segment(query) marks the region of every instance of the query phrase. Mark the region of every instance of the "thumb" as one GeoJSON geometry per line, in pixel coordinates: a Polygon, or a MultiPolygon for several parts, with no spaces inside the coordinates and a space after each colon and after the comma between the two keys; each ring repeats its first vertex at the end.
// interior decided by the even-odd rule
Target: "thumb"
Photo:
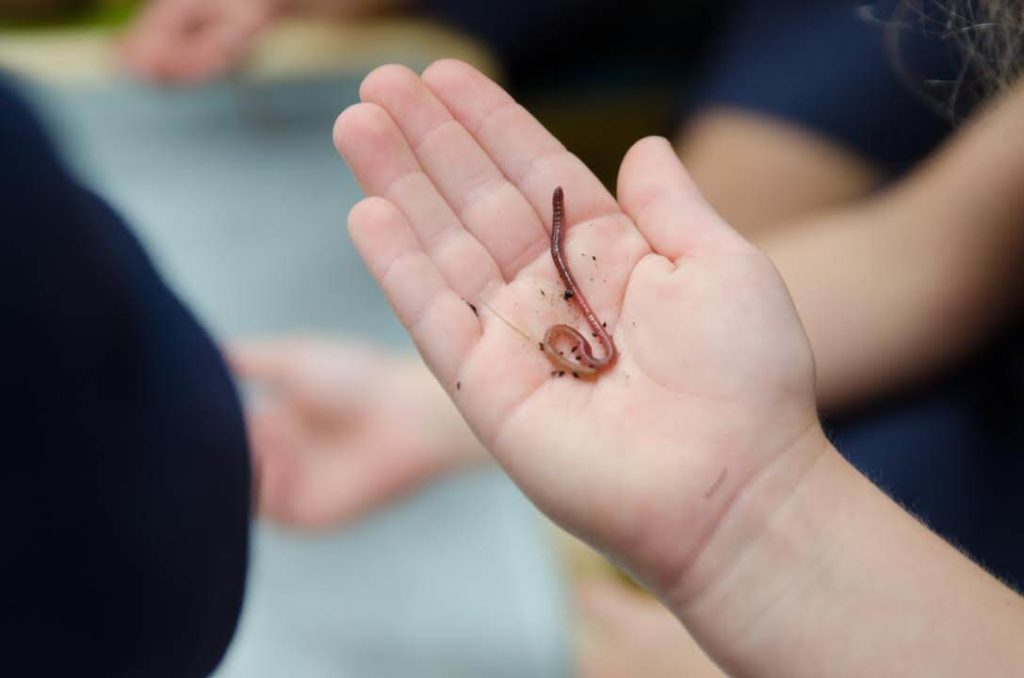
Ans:
{"type": "Polygon", "coordinates": [[[707,203],[682,165],[674,149],[666,139],[659,137],[649,137],[636,142],[623,159],[618,180],[618,196],[621,207],[634,221],[655,252],[672,260],[701,251],[717,250],[746,244],[743,238],[730,227],[707,203]]]}

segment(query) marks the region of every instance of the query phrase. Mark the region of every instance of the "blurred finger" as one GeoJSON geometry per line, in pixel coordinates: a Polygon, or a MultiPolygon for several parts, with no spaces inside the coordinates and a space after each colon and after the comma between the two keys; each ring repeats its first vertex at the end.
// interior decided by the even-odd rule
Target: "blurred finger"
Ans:
{"type": "Polygon", "coordinates": [[[362,345],[300,337],[275,340],[252,340],[236,343],[229,350],[228,359],[236,375],[254,387],[251,409],[258,411],[273,407],[289,408],[310,427],[328,426],[337,427],[359,416],[369,402],[367,388],[379,371],[381,363],[380,353],[362,345]],[[270,387],[264,398],[263,386],[270,387]]]}
{"type": "Polygon", "coordinates": [[[261,516],[277,505],[288,495],[293,484],[296,451],[302,443],[298,423],[284,409],[271,407],[248,409],[245,415],[254,468],[259,472],[254,476],[259,483],[256,495],[261,516]]]}
{"type": "Polygon", "coordinates": [[[188,49],[182,49],[175,60],[177,80],[182,83],[203,81],[224,75],[239,65],[255,38],[269,23],[273,13],[263,0],[246,0],[241,3],[227,3],[211,15],[209,21],[193,35],[188,49]]]}
{"type": "Polygon", "coordinates": [[[476,301],[487,285],[504,283],[500,270],[489,252],[464,226],[424,172],[401,132],[387,112],[375,104],[359,104],[348,109],[340,116],[335,128],[335,142],[367,194],[386,197],[402,214],[422,248],[427,252],[451,287],[464,298],[476,301]]]}
{"type": "Polygon", "coordinates": [[[293,359],[289,342],[276,340],[246,340],[234,342],[227,347],[226,357],[232,370],[239,376],[243,378],[262,379],[270,380],[284,377],[288,372],[292,364],[293,359]]]}
{"type": "Polygon", "coordinates": [[[356,205],[349,215],[349,228],[352,241],[386,295],[400,320],[410,333],[424,358],[434,373],[450,392],[454,388],[456,376],[465,358],[482,335],[479,319],[463,298],[450,287],[416,238],[406,219],[393,204],[381,198],[368,198],[356,205]]]}
{"type": "Polygon", "coordinates": [[[153,0],[142,9],[135,19],[121,45],[121,57],[130,70],[149,77],[157,76],[161,70],[167,54],[175,52],[175,43],[186,33],[185,28],[200,20],[206,9],[198,0],[153,0]]]}
{"type": "Polygon", "coordinates": [[[267,478],[268,492],[261,506],[264,516],[273,520],[308,529],[336,528],[352,521],[372,510],[392,501],[422,484],[433,471],[425,459],[390,448],[371,448],[354,441],[345,447],[320,450],[313,449],[288,459],[289,463],[271,467],[270,473],[278,476],[267,478]]]}
{"type": "MultiPolygon", "coordinates": [[[[403,66],[391,65],[377,68],[364,81],[360,89],[361,99],[383,107],[399,127],[421,166],[464,225],[491,254],[506,280],[511,280],[525,264],[535,259],[546,247],[546,232],[541,218],[515,185],[509,182],[500,169],[462,124],[455,120],[444,105],[413,71],[403,66]]],[[[511,138],[519,137],[519,129],[511,128],[503,131],[511,138]]]]}

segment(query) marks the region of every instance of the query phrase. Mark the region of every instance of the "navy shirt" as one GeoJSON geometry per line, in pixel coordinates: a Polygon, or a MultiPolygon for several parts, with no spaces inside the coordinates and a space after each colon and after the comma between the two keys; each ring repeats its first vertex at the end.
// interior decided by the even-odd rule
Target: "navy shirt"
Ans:
{"type": "MultiPolygon", "coordinates": [[[[902,0],[855,2],[851,0],[753,0],[670,2],[666,0],[524,0],[514,3],[481,3],[470,0],[421,0],[425,10],[485,40],[502,59],[510,87],[525,92],[557,82],[582,81],[607,86],[607,96],[622,96],[615,84],[657,81],[676,88],[686,111],[711,106],[730,106],[776,118],[816,133],[875,164],[891,178],[907,170],[935,148],[952,130],[953,93],[961,83],[959,50],[944,32],[943,4],[930,0],[910,6],[902,0]]],[[[974,102],[968,97],[956,102],[956,116],[965,116],[974,102]]]]}
{"type": "Polygon", "coordinates": [[[8,675],[87,676],[201,676],[218,664],[232,635],[240,609],[247,561],[250,486],[247,445],[239,401],[217,348],[161,280],[120,218],[66,172],[36,121],[11,91],[0,81],[0,355],[3,359],[0,447],[2,454],[0,593],[1,661],[8,675]]]}
{"type": "MultiPolygon", "coordinates": [[[[932,3],[924,2],[922,11],[901,12],[899,0],[869,3],[834,0],[740,0],[730,3],[730,12],[712,48],[693,97],[695,106],[728,105],[778,119],[816,133],[869,161],[891,178],[909,170],[952,132],[953,91],[961,68],[958,47],[938,31],[939,17],[920,13],[941,11],[932,3]]],[[[960,99],[958,114],[966,114],[972,102],[960,99]]]]}

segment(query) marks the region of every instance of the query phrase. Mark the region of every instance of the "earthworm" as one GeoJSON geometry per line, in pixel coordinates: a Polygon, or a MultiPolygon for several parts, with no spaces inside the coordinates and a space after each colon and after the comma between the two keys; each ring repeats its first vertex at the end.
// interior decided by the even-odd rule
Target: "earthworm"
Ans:
{"type": "Polygon", "coordinates": [[[595,357],[591,345],[575,328],[565,324],[556,324],[547,329],[541,348],[556,365],[577,375],[589,376],[597,374],[613,364],[617,355],[617,350],[605,323],[601,322],[585,298],[570,270],[563,251],[566,225],[563,188],[557,187],[552,195],[553,209],[551,240],[551,253],[555,266],[566,288],[564,297],[567,301],[575,302],[592,329],[592,335],[602,343],[604,356],[595,357]],[[559,351],[557,344],[566,347],[559,351]]]}

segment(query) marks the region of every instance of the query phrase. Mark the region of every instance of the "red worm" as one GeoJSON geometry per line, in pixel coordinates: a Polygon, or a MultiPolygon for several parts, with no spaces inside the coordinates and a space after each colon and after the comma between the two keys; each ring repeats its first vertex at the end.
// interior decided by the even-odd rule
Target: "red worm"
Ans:
{"type": "Polygon", "coordinates": [[[552,325],[545,333],[542,349],[557,366],[578,376],[594,375],[611,366],[616,359],[617,351],[613,339],[586,300],[570,270],[563,251],[565,223],[564,195],[561,187],[556,187],[553,196],[553,213],[551,237],[551,253],[556,268],[566,288],[565,299],[575,302],[591,327],[593,336],[601,341],[604,351],[603,357],[595,357],[590,343],[573,327],[563,324],[552,325]],[[563,345],[560,351],[555,344],[563,345]]]}

